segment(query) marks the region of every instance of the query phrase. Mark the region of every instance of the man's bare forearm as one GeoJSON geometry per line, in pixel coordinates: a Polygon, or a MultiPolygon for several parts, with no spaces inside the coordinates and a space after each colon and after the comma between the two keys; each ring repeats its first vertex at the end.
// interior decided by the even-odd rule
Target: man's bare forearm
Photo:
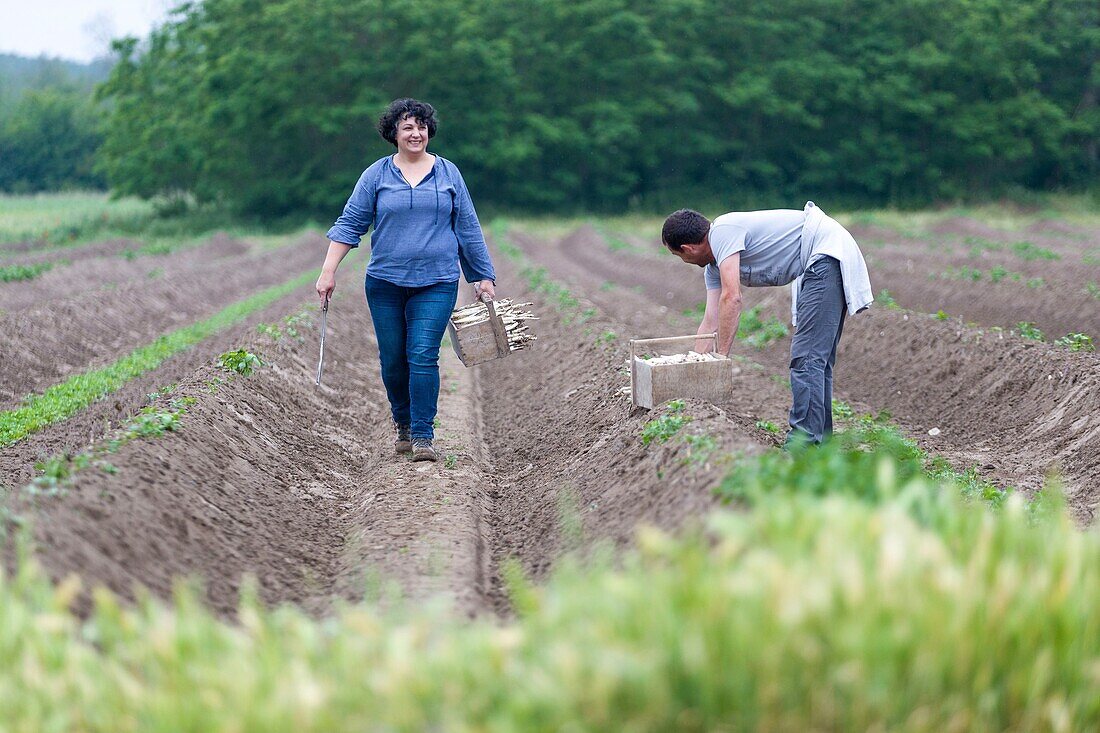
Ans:
{"type": "Polygon", "coordinates": [[[741,312],[742,302],[741,296],[724,293],[719,299],[718,316],[718,354],[728,355],[737,332],[741,312]]]}
{"type": "MultiPolygon", "coordinates": [[[[715,351],[717,347],[716,342],[712,339],[697,339],[695,343],[695,351],[698,353],[703,353],[715,351]]],[[[717,320],[708,321],[705,318],[701,323],[697,331],[698,336],[710,335],[719,329],[717,320]]]]}

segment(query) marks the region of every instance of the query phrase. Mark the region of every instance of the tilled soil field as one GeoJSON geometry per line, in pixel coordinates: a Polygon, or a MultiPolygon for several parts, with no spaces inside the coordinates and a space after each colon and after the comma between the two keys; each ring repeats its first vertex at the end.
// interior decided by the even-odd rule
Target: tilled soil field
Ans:
{"type": "MultiPolygon", "coordinates": [[[[596,229],[582,228],[563,238],[537,238],[512,227],[505,236],[523,255],[495,254],[501,295],[535,303],[537,343],[507,359],[465,370],[444,344],[437,446],[444,460],[417,464],[395,455],[370,319],[361,291],[362,252],[345,263],[330,312],[324,386],[314,385],[318,321],[278,338],[255,327],[316,306],[306,287],[180,354],[89,408],[2,450],[0,482],[10,490],[8,515],[30,519],[37,553],[54,578],[79,573],[86,589],[102,584],[131,599],[143,588],[165,597],[179,577],[200,578],[212,608],[232,616],[245,577],[256,577],[261,597],[269,603],[293,602],[321,615],[338,600],[378,595],[389,603],[416,602],[443,594],[461,613],[508,612],[501,574],[510,558],[540,579],[560,552],[626,544],[640,522],[671,528],[702,520],[732,455],[760,453],[778,441],[757,422],[785,425],[787,338],[758,351],[737,343],[734,398],[723,405],[688,401],[686,434],[708,438],[706,452],[684,440],[643,445],[641,430],[658,412],[630,409],[627,366],[628,338],[691,333],[698,320],[683,313],[703,299],[702,274],[651,248],[612,249],[596,229]],[[25,492],[37,460],[105,445],[119,425],[144,406],[166,411],[185,403],[177,431],[129,441],[108,456],[110,470],[92,465],[76,473],[57,495],[25,492]],[[250,376],[229,375],[215,364],[218,353],[242,348],[260,355],[266,364],[250,376]],[[549,297],[528,275],[537,267],[571,290],[575,303],[549,297]]],[[[879,268],[881,248],[871,247],[874,290],[888,288],[908,311],[877,307],[848,321],[837,368],[837,395],[863,411],[886,411],[926,449],[1005,485],[1033,491],[1052,470],[1064,477],[1071,509],[1083,524],[1093,520],[1100,493],[1100,362],[1096,357],[990,330],[998,321],[936,320],[904,295],[907,269],[879,268]]],[[[325,240],[311,236],[281,251],[263,252],[226,238],[164,258],[119,259],[110,246],[36,280],[0,286],[4,339],[0,399],[8,410],[21,398],[212,313],[236,300],[320,266],[325,240]]],[[[1063,263],[1097,243],[1075,231],[1059,237],[1063,263]]],[[[786,293],[765,289],[747,298],[785,317],[786,293]]],[[[1064,323],[1000,312],[1004,325],[1028,319],[1057,333],[1064,323]]],[[[981,316],[941,302],[936,307],[972,320],[981,316]]],[[[1066,328],[1089,332],[1093,311],[1066,328]]]]}

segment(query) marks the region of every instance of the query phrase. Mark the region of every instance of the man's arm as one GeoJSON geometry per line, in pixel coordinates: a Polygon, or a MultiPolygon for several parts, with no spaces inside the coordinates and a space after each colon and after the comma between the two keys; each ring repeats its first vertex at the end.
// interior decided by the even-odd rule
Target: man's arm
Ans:
{"type": "MultiPolygon", "coordinates": [[[[706,289],[707,294],[704,315],[697,332],[698,335],[711,334],[718,330],[718,320],[719,300],[722,289],[706,289]]],[[[717,343],[710,339],[698,339],[695,344],[695,352],[704,353],[714,351],[717,343]]]]}
{"type": "MultiPolygon", "coordinates": [[[[739,253],[726,257],[719,266],[722,287],[718,299],[717,308],[718,354],[728,355],[738,329],[742,305],[739,276],[739,253]]],[[[710,297],[708,292],[708,311],[710,297]]]]}

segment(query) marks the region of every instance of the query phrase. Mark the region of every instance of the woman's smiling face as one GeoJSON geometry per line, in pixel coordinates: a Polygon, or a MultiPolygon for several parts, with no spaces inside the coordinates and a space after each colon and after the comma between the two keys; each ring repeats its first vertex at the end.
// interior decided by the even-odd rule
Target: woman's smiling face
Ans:
{"type": "Polygon", "coordinates": [[[396,136],[398,151],[407,155],[416,155],[425,152],[429,139],[429,133],[427,125],[411,116],[406,116],[397,123],[396,136]]]}

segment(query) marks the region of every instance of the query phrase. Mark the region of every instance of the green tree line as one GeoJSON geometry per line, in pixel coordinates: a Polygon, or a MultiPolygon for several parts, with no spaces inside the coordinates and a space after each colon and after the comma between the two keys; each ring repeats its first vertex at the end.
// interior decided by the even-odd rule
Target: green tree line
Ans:
{"type": "Polygon", "coordinates": [[[1096,141],[1100,138],[1100,6],[1093,0],[443,0],[407,4],[386,0],[210,0],[185,6],[146,40],[117,43],[118,61],[100,97],[110,103],[100,165],[118,192],[150,197],[185,194],[262,215],[304,211],[331,216],[364,166],[391,149],[373,132],[376,118],[388,100],[407,95],[430,101],[440,110],[440,131],[432,149],[459,163],[479,204],[530,210],[613,210],[722,201],[729,205],[792,203],[809,196],[868,203],[919,204],[938,199],[993,195],[1012,189],[1082,188],[1094,185],[1100,168],[1096,141]]]}
{"type": "Polygon", "coordinates": [[[94,168],[96,154],[102,139],[100,128],[101,106],[94,103],[92,95],[95,84],[106,79],[111,67],[108,60],[82,64],[47,58],[31,59],[0,53],[0,191],[21,193],[74,188],[103,188],[106,180],[94,168]]]}

